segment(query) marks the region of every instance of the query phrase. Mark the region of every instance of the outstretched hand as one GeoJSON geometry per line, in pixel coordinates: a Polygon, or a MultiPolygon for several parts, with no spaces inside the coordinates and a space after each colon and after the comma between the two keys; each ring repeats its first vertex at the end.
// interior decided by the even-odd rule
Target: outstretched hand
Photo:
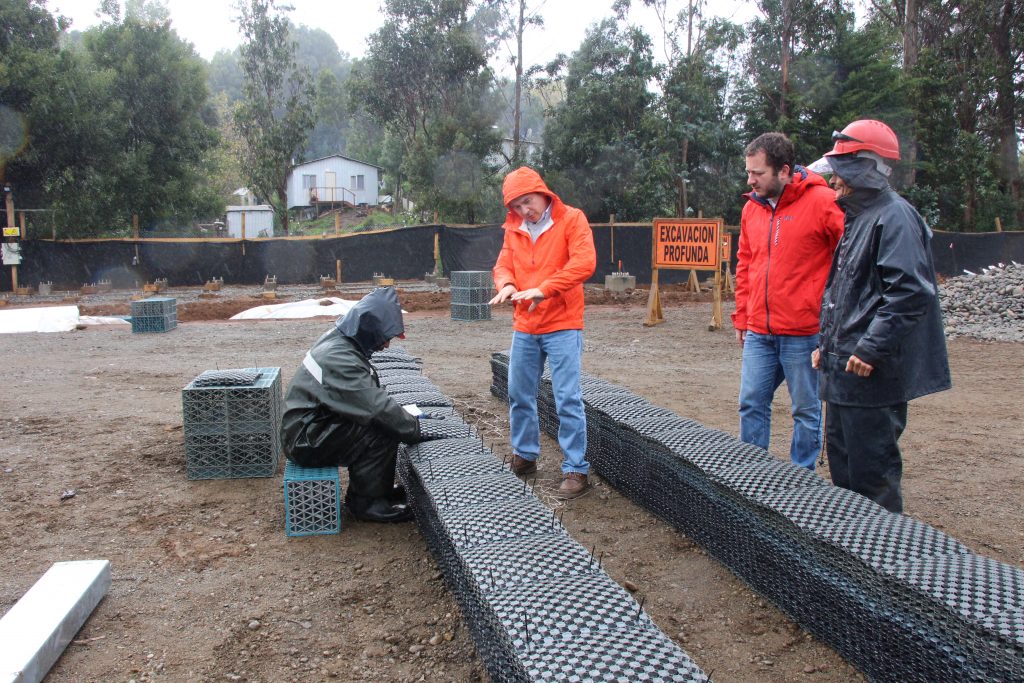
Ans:
{"type": "Polygon", "coordinates": [[[489,302],[491,306],[505,302],[517,292],[516,287],[511,284],[505,284],[489,302]]]}
{"type": "Polygon", "coordinates": [[[518,303],[527,301],[531,302],[527,312],[532,312],[545,297],[539,288],[532,288],[513,294],[511,298],[514,303],[518,303]]]}

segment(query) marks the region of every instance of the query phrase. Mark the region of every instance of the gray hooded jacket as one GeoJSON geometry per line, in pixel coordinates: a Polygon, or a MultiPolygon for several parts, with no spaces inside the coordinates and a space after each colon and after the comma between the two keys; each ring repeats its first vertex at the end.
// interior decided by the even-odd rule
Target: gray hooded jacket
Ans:
{"type": "Polygon", "coordinates": [[[844,233],[834,255],[823,298],[820,325],[821,368],[819,389],[822,400],[841,405],[873,407],[892,405],[950,388],[951,382],[930,242],[932,233],[914,208],[889,187],[887,178],[876,169],[873,159],[848,155],[827,157],[835,172],[855,191],[837,202],[846,212],[844,233]],[[876,368],[866,379],[844,370],[849,356],[855,355],[876,368]]]}
{"type": "Polygon", "coordinates": [[[391,398],[381,385],[369,357],[391,339],[404,333],[401,310],[395,291],[390,288],[379,288],[364,297],[308,350],[290,385],[286,396],[281,432],[285,453],[300,449],[314,449],[329,443],[337,430],[350,428],[352,424],[377,427],[391,434],[399,441],[414,443],[419,440],[419,422],[391,398]]]}

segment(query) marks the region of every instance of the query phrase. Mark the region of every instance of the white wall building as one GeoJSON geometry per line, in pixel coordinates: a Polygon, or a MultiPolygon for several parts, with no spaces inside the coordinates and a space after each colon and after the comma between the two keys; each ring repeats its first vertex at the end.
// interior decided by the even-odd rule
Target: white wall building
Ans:
{"type": "Polygon", "coordinates": [[[230,237],[251,239],[258,237],[273,237],[274,215],[273,207],[267,205],[254,205],[250,206],[226,206],[226,235],[230,237]],[[244,217],[244,236],[242,232],[243,215],[244,217]]]}
{"type": "Polygon", "coordinates": [[[346,202],[354,206],[359,205],[378,206],[378,192],[381,173],[379,167],[338,155],[333,155],[300,164],[293,169],[288,181],[287,187],[288,209],[311,207],[315,201],[321,203],[335,203],[346,202]]]}

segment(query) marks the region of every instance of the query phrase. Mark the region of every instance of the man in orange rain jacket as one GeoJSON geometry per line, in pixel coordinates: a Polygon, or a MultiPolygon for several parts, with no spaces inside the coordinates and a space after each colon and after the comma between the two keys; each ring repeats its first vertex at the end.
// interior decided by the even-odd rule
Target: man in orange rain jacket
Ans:
{"type": "Polygon", "coordinates": [[[562,202],[546,185],[537,172],[524,166],[509,173],[503,182],[503,200],[508,212],[504,227],[504,242],[492,274],[497,294],[490,302],[491,306],[510,300],[513,305],[513,338],[509,356],[508,385],[513,472],[522,477],[536,471],[540,450],[537,394],[546,359],[549,365],[559,425],[558,440],[563,453],[562,482],[557,495],[565,499],[576,498],[588,489],[589,464],[586,459],[586,424],[580,381],[584,318],[584,283],[596,269],[596,255],[591,228],[583,212],[562,202]]]}

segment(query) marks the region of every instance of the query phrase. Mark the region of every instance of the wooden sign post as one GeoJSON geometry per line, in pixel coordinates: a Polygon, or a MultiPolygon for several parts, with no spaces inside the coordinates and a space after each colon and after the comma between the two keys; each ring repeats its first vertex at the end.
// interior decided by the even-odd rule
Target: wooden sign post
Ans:
{"type": "Polygon", "coordinates": [[[723,287],[723,292],[734,292],[735,287],[731,270],[732,234],[724,231],[721,238],[722,248],[721,260],[725,267],[723,287]]]}
{"type": "Polygon", "coordinates": [[[648,316],[643,325],[651,326],[664,322],[658,286],[658,274],[660,268],[715,271],[716,292],[711,329],[719,329],[721,325],[720,267],[721,259],[720,239],[723,232],[721,219],[656,218],[653,222],[652,245],[652,277],[648,305],[648,316]]]}

